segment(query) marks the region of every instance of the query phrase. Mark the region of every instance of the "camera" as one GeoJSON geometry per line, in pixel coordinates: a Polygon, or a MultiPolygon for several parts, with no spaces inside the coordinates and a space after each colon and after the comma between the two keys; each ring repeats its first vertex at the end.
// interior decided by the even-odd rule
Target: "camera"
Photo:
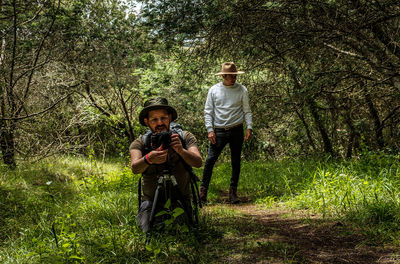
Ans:
{"type": "Polygon", "coordinates": [[[150,137],[151,148],[154,150],[158,148],[162,145],[163,149],[168,149],[170,146],[171,141],[171,137],[172,133],[171,132],[163,131],[162,132],[156,133],[152,133],[150,137]]]}

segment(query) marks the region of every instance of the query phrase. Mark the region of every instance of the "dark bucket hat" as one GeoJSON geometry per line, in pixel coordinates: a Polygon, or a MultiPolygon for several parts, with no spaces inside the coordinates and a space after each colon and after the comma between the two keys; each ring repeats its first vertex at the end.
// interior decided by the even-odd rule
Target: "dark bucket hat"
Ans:
{"type": "Polygon", "coordinates": [[[152,98],[147,100],[144,104],[142,109],[139,115],[139,120],[141,125],[146,126],[145,121],[144,123],[144,118],[147,118],[148,116],[149,111],[159,109],[166,109],[172,116],[172,120],[170,121],[174,121],[178,116],[176,110],[172,107],[168,105],[168,100],[164,98],[160,97],[155,97],[157,98],[152,98]]]}

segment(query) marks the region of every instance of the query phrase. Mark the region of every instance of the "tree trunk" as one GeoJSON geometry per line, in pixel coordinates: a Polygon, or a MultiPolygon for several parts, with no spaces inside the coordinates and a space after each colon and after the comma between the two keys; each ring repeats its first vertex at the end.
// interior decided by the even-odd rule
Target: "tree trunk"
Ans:
{"type": "Polygon", "coordinates": [[[355,151],[358,146],[357,142],[360,135],[356,130],[352,122],[351,117],[350,111],[348,110],[345,115],[345,121],[347,125],[350,132],[348,142],[346,154],[346,158],[352,158],[353,148],[355,151]]]}
{"type": "Polygon", "coordinates": [[[15,153],[14,131],[14,123],[13,125],[12,123],[10,128],[6,128],[5,123],[3,120],[1,123],[0,144],[1,149],[3,157],[3,162],[11,168],[13,169],[16,168],[15,153]]]}
{"type": "Polygon", "coordinates": [[[311,113],[314,119],[315,124],[317,127],[321,135],[323,141],[324,147],[324,152],[329,154],[333,156],[335,156],[332,146],[331,142],[324,126],[318,113],[316,104],[313,98],[308,97],[307,99],[307,103],[309,107],[311,113]]]}
{"type": "Polygon", "coordinates": [[[299,118],[302,122],[306,131],[306,133],[309,143],[314,151],[316,150],[316,147],[312,138],[311,133],[309,126],[306,121],[304,115],[302,114],[296,109],[296,113],[299,118]]]}
{"type": "Polygon", "coordinates": [[[382,130],[383,127],[381,121],[379,117],[378,112],[374,105],[370,95],[366,91],[364,95],[370,113],[374,124],[375,140],[379,150],[384,148],[384,142],[382,130]]]}

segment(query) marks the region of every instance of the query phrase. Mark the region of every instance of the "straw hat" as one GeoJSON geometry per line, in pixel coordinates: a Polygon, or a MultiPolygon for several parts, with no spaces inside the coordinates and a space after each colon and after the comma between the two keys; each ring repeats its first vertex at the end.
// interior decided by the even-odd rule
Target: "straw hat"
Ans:
{"type": "Polygon", "coordinates": [[[238,71],[234,63],[232,62],[226,62],[222,64],[222,67],[221,72],[216,73],[215,75],[232,74],[241,74],[245,73],[242,71],[238,71]]]}
{"type": "Polygon", "coordinates": [[[145,121],[144,123],[144,118],[147,118],[148,116],[149,111],[159,109],[165,109],[169,112],[168,113],[172,115],[172,119],[171,122],[175,120],[178,116],[176,110],[172,107],[168,105],[168,103],[167,99],[160,97],[155,97],[157,98],[153,98],[149,99],[145,102],[143,107],[144,107],[141,111],[139,115],[139,120],[141,125],[146,126],[145,121]]]}

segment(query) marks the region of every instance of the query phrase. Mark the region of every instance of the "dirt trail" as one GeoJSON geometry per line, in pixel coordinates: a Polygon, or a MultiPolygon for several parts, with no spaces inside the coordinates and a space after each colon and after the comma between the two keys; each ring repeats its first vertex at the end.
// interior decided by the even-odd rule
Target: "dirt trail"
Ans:
{"type": "Polygon", "coordinates": [[[245,203],[237,205],[229,205],[225,203],[218,203],[205,208],[211,215],[213,210],[224,208],[232,209],[239,213],[234,216],[223,219],[216,223],[222,228],[230,227],[234,231],[227,235],[225,234],[217,246],[223,248],[227,253],[222,255],[218,254],[218,263],[336,263],[380,263],[384,264],[391,263],[400,263],[400,258],[394,253],[394,249],[379,245],[369,245],[364,242],[364,238],[360,234],[339,222],[324,220],[317,216],[306,215],[301,212],[294,212],[275,209],[267,209],[253,204],[245,203]]]}

